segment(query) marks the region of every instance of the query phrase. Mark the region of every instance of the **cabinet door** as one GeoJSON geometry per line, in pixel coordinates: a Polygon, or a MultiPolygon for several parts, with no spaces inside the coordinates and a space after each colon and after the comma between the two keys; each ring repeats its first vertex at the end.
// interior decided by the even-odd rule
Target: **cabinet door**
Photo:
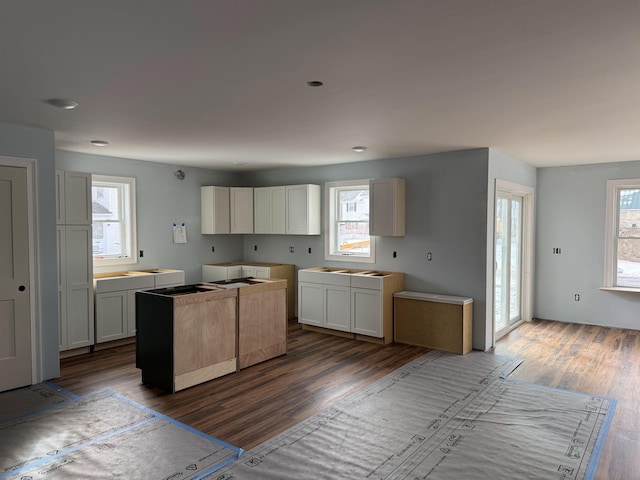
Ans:
{"type": "Polygon", "coordinates": [[[355,333],[379,338],[383,338],[382,321],[382,298],[381,291],[357,288],[351,287],[351,331],[355,333]]]}
{"type": "Polygon", "coordinates": [[[227,267],[226,280],[240,278],[244,276],[242,268],[244,268],[240,265],[235,265],[227,267]]]}
{"type": "Polygon", "coordinates": [[[128,290],[128,299],[127,332],[127,336],[132,337],[136,335],[137,328],[136,317],[136,298],[135,293],[140,290],[128,290]]]}
{"type": "Polygon", "coordinates": [[[77,348],[94,344],[94,303],[92,257],[92,229],[90,225],[65,226],[66,299],[67,349],[77,348]]]}
{"type": "Polygon", "coordinates": [[[56,224],[65,224],[66,217],[65,214],[65,201],[64,178],[64,171],[60,170],[56,170],[55,175],[56,208],[56,224]]]}
{"type": "Polygon", "coordinates": [[[259,234],[267,234],[271,233],[271,196],[270,187],[263,187],[259,188],[254,188],[254,233],[259,234]]]}
{"type": "Polygon", "coordinates": [[[285,234],[286,230],[286,223],[285,216],[286,212],[285,199],[285,186],[278,186],[276,187],[270,187],[270,199],[271,207],[270,222],[271,220],[270,229],[270,234],[285,234]]]}
{"type": "Polygon", "coordinates": [[[217,186],[203,186],[201,189],[201,234],[226,234],[230,233],[230,217],[229,188],[217,186]]]}
{"type": "Polygon", "coordinates": [[[325,285],[323,289],[324,311],[325,311],[324,320],[324,327],[344,331],[351,331],[351,311],[350,302],[351,304],[350,288],[345,286],[341,286],[325,285]]]}
{"type": "Polygon", "coordinates": [[[319,185],[294,185],[285,187],[286,201],[286,234],[301,235],[320,235],[320,189],[319,185]]]}
{"type": "Polygon", "coordinates": [[[58,275],[57,280],[58,302],[59,336],[59,350],[62,351],[67,349],[66,293],[66,262],[65,239],[65,226],[59,226],[56,228],[57,238],[57,257],[58,275]]]}
{"type": "Polygon", "coordinates": [[[230,233],[235,234],[242,234],[253,233],[254,216],[253,213],[253,188],[249,187],[231,187],[230,192],[230,233]]]}
{"type": "Polygon", "coordinates": [[[274,187],[262,187],[254,189],[254,233],[267,234],[285,234],[285,186],[276,186],[274,187]]]}
{"type": "Polygon", "coordinates": [[[91,225],[92,221],[92,209],[91,192],[92,182],[90,173],[64,171],[64,193],[65,219],[64,223],[68,225],[91,225]]]}
{"type": "Polygon", "coordinates": [[[202,282],[211,282],[225,280],[227,279],[227,267],[223,266],[215,265],[202,265],[202,282]]]}
{"type": "Polygon", "coordinates": [[[369,185],[370,217],[370,235],[375,236],[404,236],[405,232],[405,180],[398,178],[381,179],[371,180],[369,185]]]}
{"type": "Polygon", "coordinates": [[[270,268],[268,267],[260,266],[256,266],[255,268],[255,272],[254,277],[259,278],[270,278],[270,268]]]}
{"type": "Polygon", "coordinates": [[[96,343],[104,342],[124,338],[128,336],[128,291],[120,291],[116,292],[112,292],[96,294],[96,343]]]}
{"type": "Polygon", "coordinates": [[[324,296],[323,289],[323,285],[311,283],[298,282],[298,319],[299,323],[319,326],[323,326],[324,322],[324,312],[323,308],[324,304],[323,298],[324,296]]]}

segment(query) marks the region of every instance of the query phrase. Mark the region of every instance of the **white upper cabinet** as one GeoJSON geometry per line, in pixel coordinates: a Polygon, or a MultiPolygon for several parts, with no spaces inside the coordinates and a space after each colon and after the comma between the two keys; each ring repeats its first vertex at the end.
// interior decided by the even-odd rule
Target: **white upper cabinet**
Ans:
{"type": "Polygon", "coordinates": [[[232,187],[229,189],[230,199],[230,233],[235,234],[245,234],[254,232],[254,204],[253,193],[254,189],[251,187],[232,187]]]}
{"type": "Polygon", "coordinates": [[[370,213],[369,234],[373,236],[405,236],[405,180],[398,178],[387,178],[370,180],[369,189],[370,213]]]}
{"type": "Polygon", "coordinates": [[[303,185],[285,186],[286,206],[286,234],[295,235],[319,235],[321,232],[321,210],[320,206],[321,198],[321,187],[318,185],[307,184],[303,185]]]}
{"type": "Polygon", "coordinates": [[[273,187],[264,187],[254,188],[254,233],[259,234],[285,234],[285,214],[286,210],[285,203],[285,186],[275,186],[273,187]]]}
{"type": "Polygon", "coordinates": [[[91,225],[92,221],[91,182],[91,174],[83,172],[56,171],[56,223],[70,225],[91,225]]]}
{"type": "Polygon", "coordinates": [[[203,186],[201,189],[201,234],[226,234],[230,233],[230,196],[228,187],[212,186],[203,186]]]}

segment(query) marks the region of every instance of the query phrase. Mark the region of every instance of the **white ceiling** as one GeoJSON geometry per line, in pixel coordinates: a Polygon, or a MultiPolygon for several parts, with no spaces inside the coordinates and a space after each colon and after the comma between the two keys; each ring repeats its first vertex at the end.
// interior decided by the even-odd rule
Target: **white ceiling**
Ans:
{"type": "Polygon", "coordinates": [[[415,155],[488,146],[536,166],[565,165],[640,160],[640,0],[79,0],[0,0],[0,122],[54,129],[57,149],[218,169],[250,169],[319,165],[415,155]],[[43,102],[49,98],[69,98],[80,103],[76,110],[58,110],[43,102]],[[101,149],[88,143],[95,138],[111,142],[101,149]],[[306,81],[323,80],[324,87],[310,88],[306,81]],[[350,151],[355,144],[369,147],[363,154],[350,151]],[[244,167],[233,166],[233,162],[248,162],[244,167]]]}

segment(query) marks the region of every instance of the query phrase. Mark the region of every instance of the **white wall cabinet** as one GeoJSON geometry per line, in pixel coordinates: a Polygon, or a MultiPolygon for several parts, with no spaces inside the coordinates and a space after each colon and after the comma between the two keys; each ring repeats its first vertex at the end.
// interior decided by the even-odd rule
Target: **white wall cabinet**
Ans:
{"type": "Polygon", "coordinates": [[[387,178],[370,180],[369,185],[370,218],[369,227],[369,234],[373,236],[405,236],[405,194],[406,188],[404,179],[396,178],[387,178]]]}
{"type": "Polygon", "coordinates": [[[319,235],[321,231],[321,189],[320,185],[304,184],[305,185],[282,186],[253,188],[249,187],[231,187],[205,186],[201,187],[201,234],[244,234],[257,233],[301,235],[319,235]]]}
{"type": "Polygon", "coordinates": [[[285,186],[275,186],[273,187],[264,187],[254,188],[254,233],[259,234],[285,234],[285,216],[286,212],[285,201],[285,186]]]}
{"type": "Polygon", "coordinates": [[[319,185],[306,184],[302,185],[289,185],[285,187],[286,214],[285,225],[285,233],[291,235],[319,235],[321,232],[321,210],[320,206],[321,198],[321,188],[319,185]]]}
{"type": "Polygon", "coordinates": [[[92,248],[91,174],[80,172],[56,171],[56,205],[57,229],[58,299],[59,339],[59,350],[64,351],[94,345],[94,300],[92,288],[93,263],[92,248]]]}
{"type": "Polygon", "coordinates": [[[210,186],[203,186],[201,189],[201,234],[226,234],[230,233],[230,199],[228,187],[210,186]]]}
{"type": "Polygon", "coordinates": [[[249,234],[254,232],[254,209],[253,188],[249,187],[232,187],[229,189],[230,201],[230,233],[235,234],[249,234]]]}

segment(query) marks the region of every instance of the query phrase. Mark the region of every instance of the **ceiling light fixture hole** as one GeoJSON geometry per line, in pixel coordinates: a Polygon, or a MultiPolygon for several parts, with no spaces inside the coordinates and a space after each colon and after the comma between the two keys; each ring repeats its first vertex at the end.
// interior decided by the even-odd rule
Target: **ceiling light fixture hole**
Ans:
{"type": "Polygon", "coordinates": [[[311,87],[320,87],[324,85],[324,83],[320,81],[307,81],[307,85],[311,87]]]}
{"type": "Polygon", "coordinates": [[[351,148],[354,152],[358,152],[359,153],[363,152],[368,148],[365,146],[355,146],[351,148]]]}
{"type": "Polygon", "coordinates": [[[91,142],[89,142],[95,146],[102,147],[109,145],[108,144],[110,143],[108,141],[102,140],[91,140],[91,142]]]}

